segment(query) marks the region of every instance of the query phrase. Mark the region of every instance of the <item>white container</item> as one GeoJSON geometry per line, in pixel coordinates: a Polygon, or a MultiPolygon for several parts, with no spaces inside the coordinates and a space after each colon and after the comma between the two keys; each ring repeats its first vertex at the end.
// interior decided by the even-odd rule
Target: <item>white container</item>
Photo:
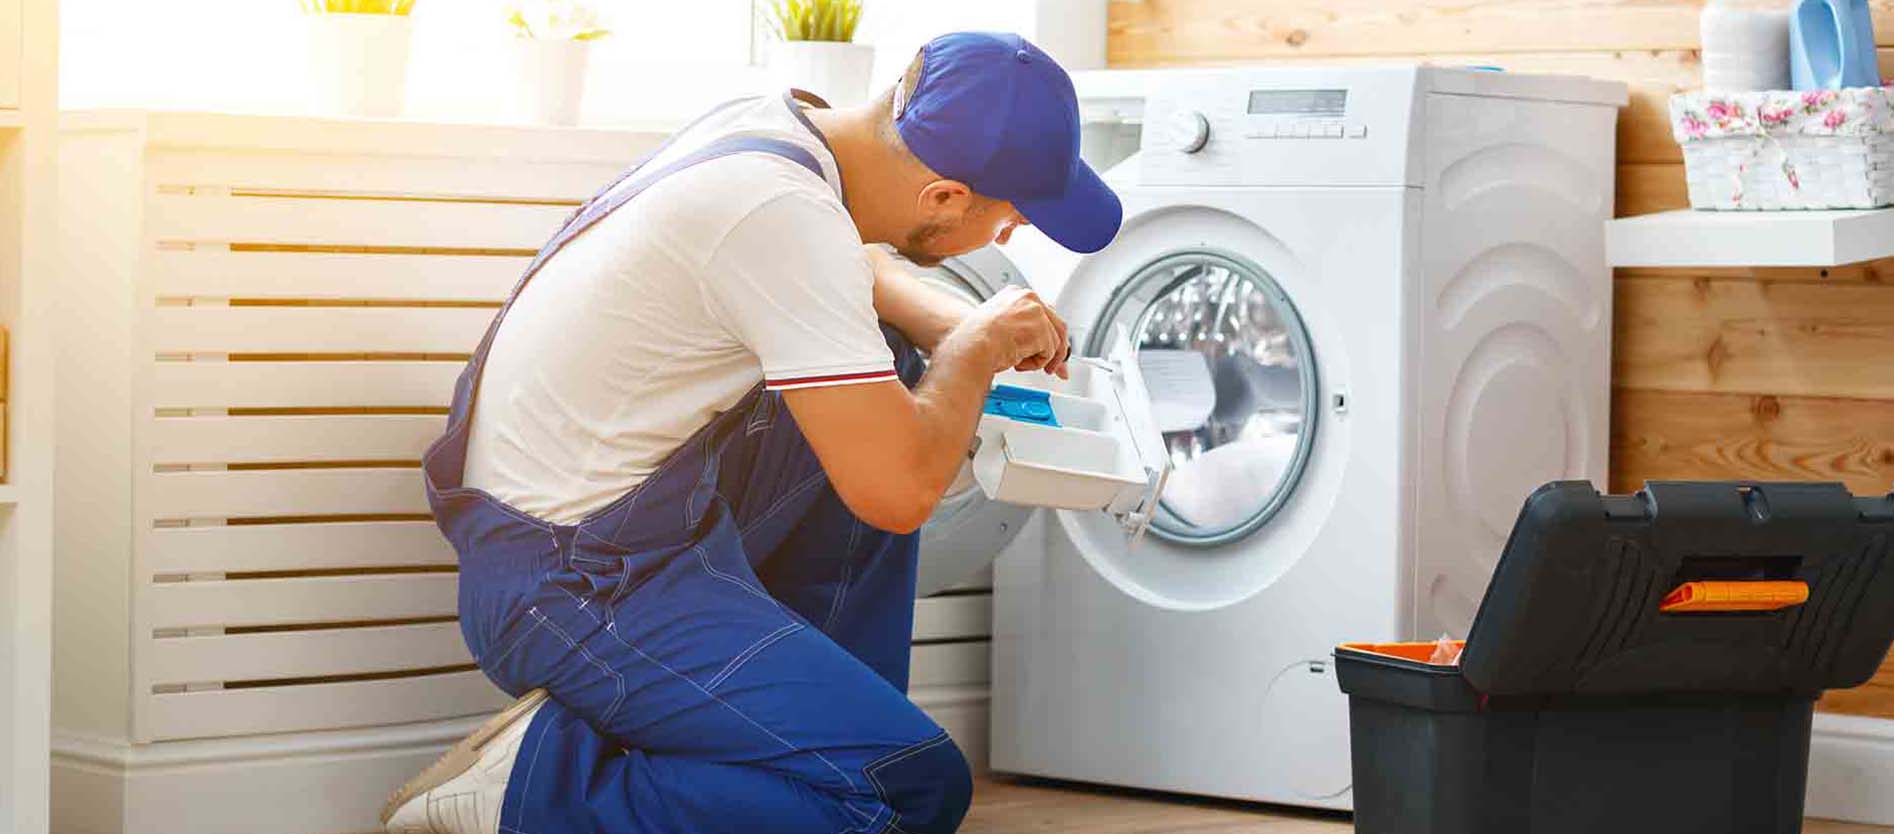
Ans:
{"type": "Polygon", "coordinates": [[[590,50],[590,42],[570,39],[520,38],[516,43],[514,118],[524,123],[572,127],[578,123],[582,107],[590,50]]]}
{"type": "Polygon", "coordinates": [[[1789,41],[1789,9],[1783,0],[1710,0],[1700,15],[1703,82],[1706,92],[1721,93],[1787,89],[1790,81],[1789,41]]]}
{"type": "Polygon", "coordinates": [[[404,105],[407,67],[412,37],[412,21],[405,15],[327,13],[306,15],[312,107],[321,114],[370,117],[391,117],[400,115],[404,105]]]}
{"type": "Polygon", "coordinates": [[[817,94],[837,108],[866,102],[869,92],[869,83],[874,63],[874,49],[871,45],[843,42],[809,41],[777,41],[772,44],[769,59],[771,77],[777,86],[797,88],[817,94]]]}
{"type": "Polygon", "coordinates": [[[1168,454],[1153,414],[1135,352],[1124,334],[1118,334],[1109,358],[1078,358],[1069,363],[1070,378],[1064,381],[1042,373],[1006,372],[996,376],[995,382],[1047,391],[1058,427],[983,414],[977,431],[978,445],[970,465],[973,478],[987,497],[1008,504],[1110,513],[1136,538],[1149,525],[1171,467],[1168,454]]]}

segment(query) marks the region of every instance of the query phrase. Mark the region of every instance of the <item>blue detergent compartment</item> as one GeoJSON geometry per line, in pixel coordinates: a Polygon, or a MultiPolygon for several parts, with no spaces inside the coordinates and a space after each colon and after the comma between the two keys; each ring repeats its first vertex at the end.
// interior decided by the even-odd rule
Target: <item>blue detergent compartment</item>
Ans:
{"type": "Polygon", "coordinates": [[[1061,427],[1051,403],[1051,394],[1047,391],[1006,384],[998,384],[991,389],[985,401],[983,413],[1050,427],[1061,427]]]}

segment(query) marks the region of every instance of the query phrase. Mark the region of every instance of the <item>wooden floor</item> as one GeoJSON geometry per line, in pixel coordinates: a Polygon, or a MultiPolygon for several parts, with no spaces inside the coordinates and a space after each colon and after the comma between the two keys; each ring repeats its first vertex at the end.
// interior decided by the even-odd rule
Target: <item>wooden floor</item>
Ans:
{"type": "MultiPolygon", "coordinates": [[[[1071,786],[1037,781],[997,780],[982,781],[976,789],[975,803],[958,834],[1180,834],[1341,834],[1352,830],[1346,815],[1306,812],[1231,802],[1180,798],[1136,792],[1071,786]]],[[[1894,829],[1811,820],[1804,830],[1805,834],[1886,834],[1894,829]]]]}

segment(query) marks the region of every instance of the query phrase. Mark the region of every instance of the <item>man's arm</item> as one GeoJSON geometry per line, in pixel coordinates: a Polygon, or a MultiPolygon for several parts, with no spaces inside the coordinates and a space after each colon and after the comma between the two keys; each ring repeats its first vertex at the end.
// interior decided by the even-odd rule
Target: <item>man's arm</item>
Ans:
{"type": "Polygon", "coordinates": [[[939,340],[923,379],[913,392],[896,382],[785,390],[783,397],[844,503],[867,524],[895,532],[912,532],[927,521],[964,460],[994,373],[1007,368],[1043,369],[1066,354],[1064,325],[1032,292],[1011,288],[967,313],[965,319],[939,340]]]}
{"type": "Polygon", "coordinates": [[[865,247],[874,275],[873,304],[879,318],[899,331],[924,353],[934,354],[945,337],[975,308],[964,299],[931,286],[910,272],[906,266],[881,247],[872,245],[865,247]]]}

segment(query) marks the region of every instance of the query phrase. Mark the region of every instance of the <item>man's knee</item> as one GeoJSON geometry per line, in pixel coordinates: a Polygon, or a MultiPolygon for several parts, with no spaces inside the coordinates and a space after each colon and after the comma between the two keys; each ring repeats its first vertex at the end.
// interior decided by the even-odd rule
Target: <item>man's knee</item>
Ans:
{"type": "Polygon", "coordinates": [[[912,834],[950,834],[957,830],[971,803],[973,787],[970,767],[964,755],[951,739],[943,734],[935,739],[891,754],[865,769],[882,800],[895,814],[888,831],[903,831],[912,834]]]}

